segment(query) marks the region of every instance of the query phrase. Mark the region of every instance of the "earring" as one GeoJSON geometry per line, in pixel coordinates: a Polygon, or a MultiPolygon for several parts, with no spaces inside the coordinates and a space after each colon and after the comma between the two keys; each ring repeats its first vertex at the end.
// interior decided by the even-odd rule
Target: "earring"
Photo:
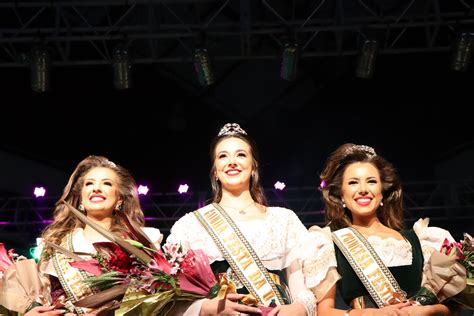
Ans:
{"type": "Polygon", "coordinates": [[[78,210],[82,212],[85,212],[85,209],[82,203],[78,206],[78,210]]]}
{"type": "Polygon", "coordinates": [[[343,208],[346,208],[346,204],[344,202],[342,205],[343,208]]]}
{"type": "Polygon", "coordinates": [[[380,206],[383,206],[384,205],[382,201],[380,202],[380,206]]]}
{"type": "Polygon", "coordinates": [[[122,209],[122,202],[118,202],[120,203],[117,203],[115,207],[115,211],[121,211],[122,209]]]}

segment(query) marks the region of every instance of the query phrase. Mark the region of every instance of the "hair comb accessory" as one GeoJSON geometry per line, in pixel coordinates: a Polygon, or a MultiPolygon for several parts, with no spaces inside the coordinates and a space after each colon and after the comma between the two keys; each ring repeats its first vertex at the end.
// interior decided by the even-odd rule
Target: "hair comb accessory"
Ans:
{"type": "Polygon", "coordinates": [[[361,151],[367,154],[371,157],[373,157],[377,155],[375,151],[372,147],[365,145],[354,145],[350,147],[347,150],[346,154],[351,154],[357,151],[361,151]]]}
{"type": "Polygon", "coordinates": [[[226,123],[221,129],[218,134],[218,137],[223,136],[229,135],[240,134],[247,135],[247,133],[241,128],[239,124],[235,123],[226,123]]]}

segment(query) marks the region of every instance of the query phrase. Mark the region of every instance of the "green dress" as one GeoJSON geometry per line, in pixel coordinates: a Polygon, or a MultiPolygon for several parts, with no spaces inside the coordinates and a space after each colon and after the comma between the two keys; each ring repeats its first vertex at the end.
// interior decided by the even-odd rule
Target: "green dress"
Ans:
{"type": "MultiPolygon", "coordinates": [[[[411,244],[412,252],[412,264],[404,266],[388,267],[400,286],[401,289],[407,293],[407,297],[411,297],[421,286],[422,273],[424,261],[421,245],[417,235],[413,230],[403,230],[399,233],[411,244]]],[[[346,304],[351,305],[352,300],[360,296],[364,296],[364,300],[367,304],[367,307],[377,307],[376,303],[370,296],[366,289],[340,250],[335,246],[338,273],[342,276],[338,283],[338,290],[346,304]]]]}

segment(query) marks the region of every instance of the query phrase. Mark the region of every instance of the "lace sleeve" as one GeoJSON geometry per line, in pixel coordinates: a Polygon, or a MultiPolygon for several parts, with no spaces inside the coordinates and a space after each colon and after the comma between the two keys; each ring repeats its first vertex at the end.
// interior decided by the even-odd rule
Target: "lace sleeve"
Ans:
{"type": "Polygon", "coordinates": [[[323,228],[316,226],[312,226],[309,230],[309,237],[306,243],[306,249],[303,264],[303,271],[305,278],[306,286],[312,290],[316,296],[316,297],[320,299],[325,296],[328,291],[340,278],[340,277],[336,269],[337,265],[334,247],[329,227],[323,228]]]}
{"type": "Polygon", "coordinates": [[[444,240],[447,239],[451,242],[455,241],[451,234],[447,230],[437,227],[428,227],[429,223],[429,218],[423,218],[425,219],[420,219],[414,224],[413,229],[419,238],[423,253],[424,259],[424,263],[426,264],[431,255],[433,251],[440,251],[441,247],[444,240]]]}
{"type": "Polygon", "coordinates": [[[160,243],[161,243],[163,238],[163,234],[161,234],[160,230],[156,228],[150,227],[143,227],[143,230],[147,237],[155,244],[157,248],[160,248],[160,243]]]}

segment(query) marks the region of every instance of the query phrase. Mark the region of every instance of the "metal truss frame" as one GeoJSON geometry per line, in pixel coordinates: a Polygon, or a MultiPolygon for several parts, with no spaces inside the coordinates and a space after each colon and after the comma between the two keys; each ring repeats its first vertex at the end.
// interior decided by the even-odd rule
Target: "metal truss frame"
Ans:
{"type": "Polygon", "coordinates": [[[133,52],[133,64],[165,63],[184,63],[192,61],[192,51],[196,46],[207,45],[213,61],[236,61],[252,59],[276,59],[285,41],[295,41],[299,43],[302,58],[353,55],[357,53],[362,38],[377,38],[381,42],[379,54],[394,54],[416,52],[437,52],[450,50],[456,32],[472,30],[474,22],[472,5],[462,0],[443,1],[439,0],[403,0],[383,1],[383,5],[371,0],[336,1],[318,0],[314,1],[248,0],[110,0],[91,1],[71,0],[17,0],[0,2],[0,67],[24,67],[29,65],[29,53],[34,46],[45,45],[51,53],[53,66],[96,65],[111,64],[113,48],[122,43],[133,52]]]}
{"type": "MultiPolygon", "coordinates": [[[[424,217],[429,217],[432,225],[449,229],[454,236],[461,237],[463,232],[474,230],[474,180],[464,181],[408,182],[404,183],[405,219],[408,228],[418,219],[424,217]]],[[[57,197],[38,199],[22,197],[15,197],[11,198],[0,199],[0,241],[18,235],[29,236],[33,239],[38,236],[39,231],[50,221],[57,197]]],[[[210,192],[202,191],[183,194],[173,193],[156,193],[141,197],[141,204],[145,214],[147,225],[159,228],[166,236],[174,222],[187,213],[203,206],[211,200],[210,192]]],[[[270,205],[284,207],[294,210],[304,224],[308,227],[312,225],[324,226],[324,211],[319,192],[313,187],[304,187],[300,188],[288,188],[282,191],[274,189],[267,189],[266,193],[270,205]]]]}

